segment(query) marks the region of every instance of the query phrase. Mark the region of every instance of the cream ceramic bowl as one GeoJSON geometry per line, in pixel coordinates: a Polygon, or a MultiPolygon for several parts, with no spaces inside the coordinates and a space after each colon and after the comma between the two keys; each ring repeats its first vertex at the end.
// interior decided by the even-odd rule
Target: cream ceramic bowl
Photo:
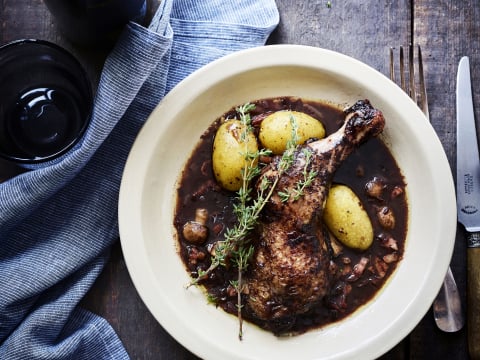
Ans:
{"type": "Polygon", "coordinates": [[[380,73],[362,63],[344,55],[312,47],[289,45],[275,45],[238,52],[209,64],[185,79],[168,94],[153,112],[136,140],[126,165],[119,198],[119,219],[121,243],[129,272],[142,299],[155,318],[175,339],[195,354],[205,359],[350,359],[373,359],[385,353],[403,339],[425,315],[440,287],[452,254],[456,227],[455,194],[450,168],[440,142],[424,115],[403,91],[380,73]],[[185,289],[189,278],[177,253],[173,224],[177,179],[200,136],[217,117],[234,106],[257,99],[285,95],[324,100],[344,106],[366,97],[385,114],[387,124],[382,138],[390,148],[406,178],[410,210],[409,227],[404,257],[389,281],[373,300],[345,320],[315,331],[289,338],[279,338],[247,323],[242,342],[237,337],[237,319],[210,304],[198,288],[185,289]]]}

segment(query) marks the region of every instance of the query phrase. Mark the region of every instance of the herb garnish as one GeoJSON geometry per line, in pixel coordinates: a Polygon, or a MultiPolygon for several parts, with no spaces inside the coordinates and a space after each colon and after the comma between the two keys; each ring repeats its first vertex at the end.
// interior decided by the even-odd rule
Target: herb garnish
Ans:
{"type": "MultiPolygon", "coordinates": [[[[260,214],[262,210],[273,194],[280,177],[288,170],[293,163],[298,140],[298,126],[294,117],[291,118],[292,130],[292,136],[287,144],[287,148],[280,159],[276,176],[272,179],[262,177],[256,189],[256,196],[252,197],[253,188],[252,181],[260,175],[263,165],[258,163],[259,157],[271,155],[271,150],[261,149],[255,152],[248,151],[246,138],[253,130],[250,113],[255,108],[254,104],[246,103],[236,109],[243,127],[243,131],[240,138],[245,144],[244,156],[247,164],[242,171],[242,185],[237,194],[237,202],[234,206],[234,213],[238,219],[234,227],[227,229],[224,235],[224,239],[216,242],[210,265],[206,270],[199,270],[196,278],[192,279],[188,286],[197,285],[200,281],[205,279],[219,266],[226,266],[230,263],[238,268],[238,278],[229,284],[237,291],[237,314],[239,321],[239,337],[241,341],[243,336],[242,299],[242,293],[244,289],[243,274],[247,269],[250,260],[254,252],[254,248],[247,235],[257,226],[260,214]]],[[[298,194],[307,186],[307,180],[298,184],[298,194]]]]}

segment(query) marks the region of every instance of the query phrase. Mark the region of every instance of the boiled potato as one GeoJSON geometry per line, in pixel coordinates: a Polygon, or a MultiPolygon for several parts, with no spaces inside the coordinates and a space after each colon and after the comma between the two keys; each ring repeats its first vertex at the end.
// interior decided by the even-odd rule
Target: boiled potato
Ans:
{"type": "Polygon", "coordinates": [[[242,140],[242,134],[245,130],[245,126],[238,120],[229,120],[221,125],[217,131],[214,139],[212,161],[213,168],[216,179],[221,186],[226,189],[232,191],[236,191],[240,189],[242,182],[242,169],[247,166],[247,161],[245,158],[247,151],[252,153],[258,151],[258,147],[256,138],[253,133],[249,132],[244,142],[242,140]]]}
{"type": "Polygon", "coordinates": [[[291,121],[292,117],[295,118],[298,128],[297,132],[298,138],[298,144],[302,144],[310,138],[323,138],[325,135],[325,129],[322,123],[316,119],[304,113],[294,111],[284,110],[275,112],[269,115],[262,121],[259,133],[259,140],[264,147],[271,150],[275,154],[282,154],[286,149],[287,143],[292,137],[292,126],[291,121]]]}
{"type": "Polygon", "coordinates": [[[371,221],[360,200],[350,188],[344,185],[333,185],[330,190],[326,203],[323,216],[326,224],[329,229],[337,238],[341,242],[348,247],[360,250],[366,250],[372,244],[374,236],[371,221]]]}

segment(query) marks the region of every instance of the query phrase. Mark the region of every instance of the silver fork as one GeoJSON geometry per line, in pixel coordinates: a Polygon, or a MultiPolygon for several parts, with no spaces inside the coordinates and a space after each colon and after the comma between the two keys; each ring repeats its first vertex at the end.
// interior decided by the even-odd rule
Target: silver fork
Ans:
{"type": "MultiPolygon", "coordinates": [[[[415,102],[423,112],[428,120],[430,120],[426,87],[424,75],[422,55],[420,46],[409,45],[408,48],[408,56],[405,52],[404,47],[400,46],[398,50],[398,66],[395,66],[397,52],[397,48],[390,48],[390,76],[391,80],[397,83],[397,74],[399,78],[398,84],[415,102]],[[405,57],[408,57],[408,69],[406,67],[405,57]],[[417,50],[417,55],[415,58],[415,47],[417,50]]],[[[433,312],[435,321],[440,330],[447,332],[455,332],[460,330],[464,324],[464,319],[461,302],[457,286],[450,267],[449,267],[442,286],[438,294],[433,303],[433,312]]]]}

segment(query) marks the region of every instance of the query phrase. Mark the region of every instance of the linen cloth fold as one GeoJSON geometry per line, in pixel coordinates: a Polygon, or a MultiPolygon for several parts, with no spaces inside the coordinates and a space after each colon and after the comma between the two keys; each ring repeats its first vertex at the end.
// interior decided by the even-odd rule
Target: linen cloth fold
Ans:
{"type": "Polygon", "coordinates": [[[82,141],[59,160],[20,175],[0,184],[0,359],[129,359],[128,355],[116,333],[104,319],[79,307],[78,303],[94,282],[106,263],[111,245],[118,239],[117,208],[118,192],[125,161],[136,135],[148,116],[164,95],[182,79],[205,64],[234,51],[263,45],[278,23],[279,17],[274,0],[163,0],[148,29],[132,22],[127,26],[105,63],[97,91],[90,126],[82,141]]]}

